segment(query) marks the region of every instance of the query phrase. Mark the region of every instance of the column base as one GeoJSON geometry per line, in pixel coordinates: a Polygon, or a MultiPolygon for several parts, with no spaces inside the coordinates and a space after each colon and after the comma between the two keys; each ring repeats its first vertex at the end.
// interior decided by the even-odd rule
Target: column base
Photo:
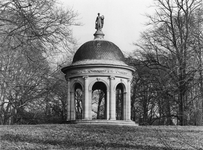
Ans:
{"type": "Polygon", "coordinates": [[[85,119],[80,119],[85,121],[88,120],[93,120],[90,118],[83,118],[85,119]]]}
{"type": "Polygon", "coordinates": [[[68,120],[63,123],[67,124],[77,124],[77,121],[75,120],[68,120]]]}

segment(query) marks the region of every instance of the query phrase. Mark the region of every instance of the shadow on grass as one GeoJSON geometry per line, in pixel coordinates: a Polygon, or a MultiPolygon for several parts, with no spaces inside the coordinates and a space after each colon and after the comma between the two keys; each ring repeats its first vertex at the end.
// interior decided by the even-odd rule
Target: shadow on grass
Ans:
{"type": "Polygon", "coordinates": [[[47,144],[60,146],[64,148],[80,148],[84,149],[89,148],[104,148],[102,149],[113,148],[117,149],[119,148],[123,149],[124,148],[134,149],[151,150],[169,150],[172,148],[167,148],[154,146],[138,145],[127,144],[113,143],[111,142],[107,143],[103,143],[98,141],[94,141],[92,140],[84,142],[75,140],[68,136],[63,140],[55,139],[43,139],[39,137],[29,136],[30,135],[15,134],[17,135],[9,134],[5,134],[0,137],[1,141],[14,142],[24,142],[34,144],[38,144],[47,145],[47,144]]]}

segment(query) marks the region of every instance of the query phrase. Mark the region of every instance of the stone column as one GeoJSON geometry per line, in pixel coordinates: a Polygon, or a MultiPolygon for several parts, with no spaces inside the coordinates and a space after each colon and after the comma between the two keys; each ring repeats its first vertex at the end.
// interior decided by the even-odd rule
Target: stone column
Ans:
{"type": "Polygon", "coordinates": [[[125,120],[131,120],[131,83],[129,78],[127,82],[126,95],[126,116],[125,120]]]}
{"type": "Polygon", "coordinates": [[[84,79],[84,86],[85,84],[84,88],[85,87],[84,91],[85,91],[84,95],[85,93],[85,97],[84,102],[85,100],[84,109],[84,119],[87,120],[89,119],[89,110],[90,112],[89,107],[89,92],[88,88],[89,82],[88,76],[83,77],[84,79]]]}
{"type": "Polygon", "coordinates": [[[71,94],[70,93],[71,97],[70,100],[71,98],[70,103],[70,116],[71,120],[76,120],[75,115],[75,102],[74,91],[75,93],[74,89],[70,92],[71,94]]]}
{"type": "Polygon", "coordinates": [[[123,120],[126,120],[126,113],[127,115],[126,111],[127,113],[127,107],[126,109],[127,103],[126,96],[127,92],[125,90],[123,93],[123,120]]]}
{"type": "Polygon", "coordinates": [[[110,100],[109,105],[110,103],[110,109],[109,114],[110,120],[116,120],[116,103],[115,99],[116,101],[116,96],[114,88],[115,77],[111,77],[109,78],[110,80],[110,97],[109,102],[110,100]]]}
{"type": "Polygon", "coordinates": [[[109,120],[110,119],[109,112],[109,91],[107,89],[106,94],[107,94],[106,97],[106,119],[109,120]]]}
{"type": "Polygon", "coordinates": [[[88,102],[89,100],[88,105],[89,103],[88,112],[89,112],[88,119],[91,120],[92,120],[92,89],[88,90],[88,102]]]}
{"type": "Polygon", "coordinates": [[[67,113],[67,121],[71,120],[71,116],[70,111],[71,113],[70,100],[71,102],[70,96],[71,92],[70,94],[70,79],[67,79],[67,83],[68,87],[67,92],[67,107],[66,105],[67,113]]]}

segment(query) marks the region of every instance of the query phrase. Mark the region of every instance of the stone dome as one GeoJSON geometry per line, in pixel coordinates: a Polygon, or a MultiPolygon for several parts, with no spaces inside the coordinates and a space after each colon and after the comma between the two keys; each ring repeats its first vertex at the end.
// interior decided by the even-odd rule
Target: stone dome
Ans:
{"type": "Polygon", "coordinates": [[[109,41],[103,40],[96,40],[98,39],[90,41],[89,41],[85,43],[78,49],[73,58],[72,65],[92,64],[107,64],[122,65],[126,65],[124,61],[125,60],[124,57],[123,53],[121,51],[118,46],[117,46],[113,43],[109,41]]]}

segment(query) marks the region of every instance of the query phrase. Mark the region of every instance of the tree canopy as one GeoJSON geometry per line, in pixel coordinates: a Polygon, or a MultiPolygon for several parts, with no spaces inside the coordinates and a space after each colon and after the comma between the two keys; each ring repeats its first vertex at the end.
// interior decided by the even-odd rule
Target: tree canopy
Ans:
{"type": "Polygon", "coordinates": [[[55,113],[56,115],[64,117],[65,109],[64,111],[65,103],[64,98],[65,94],[61,97],[61,87],[65,86],[63,82],[61,82],[60,72],[56,68],[55,70],[51,69],[48,57],[53,54],[55,55],[63,50],[70,51],[69,46],[75,42],[72,35],[71,26],[78,25],[75,20],[78,15],[72,10],[65,10],[57,4],[57,1],[53,0],[2,0],[0,3],[0,60],[0,104],[0,124],[8,124],[24,122],[26,120],[25,116],[27,115],[31,118],[26,119],[34,119],[37,114],[41,111],[48,112],[55,113]],[[34,107],[39,109],[34,111],[34,107]],[[58,76],[55,72],[59,74],[58,76]]]}
{"type": "Polygon", "coordinates": [[[146,72],[142,69],[141,74],[138,74],[140,81],[145,88],[139,90],[145,90],[142,92],[148,92],[141,96],[144,100],[139,100],[145,115],[140,118],[149,122],[150,116],[154,120],[164,120],[170,124],[172,119],[175,119],[178,124],[183,125],[190,124],[190,123],[198,125],[202,124],[202,46],[202,16],[202,4],[201,0],[156,0],[155,5],[156,13],[152,15],[148,15],[149,19],[149,24],[150,26],[147,31],[142,33],[141,42],[136,44],[142,56],[142,63],[148,71],[146,72]],[[151,114],[151,108],[154,114],[151,114]]]}

